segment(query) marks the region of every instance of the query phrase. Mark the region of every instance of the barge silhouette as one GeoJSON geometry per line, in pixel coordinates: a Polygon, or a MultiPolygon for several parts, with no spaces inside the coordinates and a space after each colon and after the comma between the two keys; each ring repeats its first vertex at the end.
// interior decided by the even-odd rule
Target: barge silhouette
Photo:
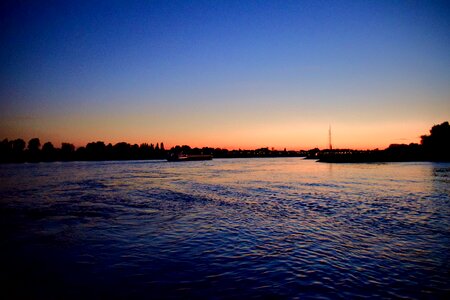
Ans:
{"type": "Polygon", "coordinates": [[[167,161],[197,161],[208,160],[212,160],[213,156],[211,155],[196,155],[178,154],[172,153],[167,157],[167,161]]]}

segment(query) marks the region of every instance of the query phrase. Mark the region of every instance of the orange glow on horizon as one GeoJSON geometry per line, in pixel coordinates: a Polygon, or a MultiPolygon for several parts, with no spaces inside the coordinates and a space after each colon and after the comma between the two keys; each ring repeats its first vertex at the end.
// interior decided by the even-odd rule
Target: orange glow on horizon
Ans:
{"type": "MultiPolygon", "coordinates": [[[[56,147],[60,147],[62,141],[71,143],[78,147],[84,146],[90,142],[102,141],[106,144],[110,143],[114,145],[119,142],[126,142],[132,144],[152,143],[154,144],[163,142],[166,149],[179,145],[188,145],[193,148],[211,147],[231,150],[244,149],[254,149],[266,147],[278,150],[307,150],[315,148],[324,149],[328,148],[328,124],[279,123],[281,124],[261,124],[241,128],[235,127],[221,128],[217,127],[196,129],[191,127],[181,131],[177,128],[167,128],[160,133],[156,129],[150,130],[143,128],[132,130],[126,128],[119,130],[96,128],[89,130],[77,130],[65,128],[61,131],[49,130],[52,134],[43,134],[48,130],[36,130],[30,133],[18,132],[13,136],[9,135],[9,139],[22,138],[26,141],[33,137],[40,138],[42,144],[48,141],[52,142],[56,147]]],[[[419,143],[421,135],[428,134],[432,125],[427,122],[404,122],[400,123],[366,124],[362,125],[346,123],[331,124],[333,149],[356,149],[360,150],[375,149],[385,149],[391,144],[400,144],[419,143]]]]}

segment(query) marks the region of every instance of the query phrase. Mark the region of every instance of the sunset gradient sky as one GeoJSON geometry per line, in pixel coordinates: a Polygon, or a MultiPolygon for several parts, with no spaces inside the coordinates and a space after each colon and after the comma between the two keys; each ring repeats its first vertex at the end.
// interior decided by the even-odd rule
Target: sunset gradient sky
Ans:
{"type": "Polygon", "coordinates": [[[41,142],[52,141],[57,147],[62,142],[71,142],[80,146],[92,141],[143,143],[163,141],[168,146],[179,144],[232,148],[250,148],[269,147],[295,149],[326,148],[328,141],[328,128],[331,123],[334,148],[384,148],[393,143],[417,142],[433,125],[450,119],[450,6],[448,1],[2,1],[0,10],[0,138],[40,138],[41,142]]]}

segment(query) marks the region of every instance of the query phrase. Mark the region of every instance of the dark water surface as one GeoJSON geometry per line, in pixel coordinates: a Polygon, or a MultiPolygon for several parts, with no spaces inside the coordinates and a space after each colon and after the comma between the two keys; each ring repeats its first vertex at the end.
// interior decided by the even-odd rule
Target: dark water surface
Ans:
{"type": "Polygon", "coordinates": [[[191,298],[195,299],[254,298],[353,298],[366,297],[389,298],[441,298],[450,296],[450,163],[323,164],[296,158],[271,159],[241,159],[175,163],[148,161],[118,162],[83,162],[0,165],[0,230],[1,295],[3,299],[28,297],[41,299],[90,298],[191,298]]]}

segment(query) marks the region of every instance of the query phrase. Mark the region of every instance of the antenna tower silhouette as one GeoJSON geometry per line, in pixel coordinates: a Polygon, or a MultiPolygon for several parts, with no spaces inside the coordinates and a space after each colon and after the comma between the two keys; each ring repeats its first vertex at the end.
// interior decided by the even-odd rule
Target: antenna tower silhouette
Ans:
{"type": "Polygon", "coordinates": [[[329,150],[332,150],[332,143],[331,140],[332,142],[331,135],[331,124],[329,127],[329,150]]]}

